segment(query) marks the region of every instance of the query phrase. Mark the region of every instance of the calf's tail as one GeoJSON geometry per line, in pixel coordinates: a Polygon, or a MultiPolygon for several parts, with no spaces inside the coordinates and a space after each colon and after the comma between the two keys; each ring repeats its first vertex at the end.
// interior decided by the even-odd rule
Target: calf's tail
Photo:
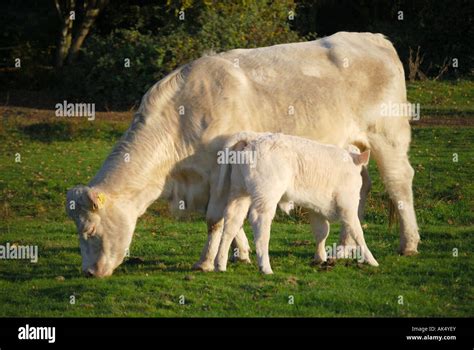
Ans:
{"type": "Polygon", "coordinates": [[[217,191],[218,196],[222,196],[224,193],[224,189],[229,187],[230,178],[231,170],[231,164],[225,163],[224,164],[220,164],[219,178],[218,182],[217,191]]]}
{"type": "MultiPolygon", "coordinates": [[[[248,131],[244,131],[230,137],[228,141],[224,144],[224,152],[227,148],[230,151],[241,151],[247,146],[249,142],[259,137],[261,134],[254,132],[248,131]]],[[[226,163],[220,165],[219,176],[217,190],[218,195],[220,196],[224,194],[226,188],[230,187],[230,182],[231,170],[232,164],[226,163]]]]}

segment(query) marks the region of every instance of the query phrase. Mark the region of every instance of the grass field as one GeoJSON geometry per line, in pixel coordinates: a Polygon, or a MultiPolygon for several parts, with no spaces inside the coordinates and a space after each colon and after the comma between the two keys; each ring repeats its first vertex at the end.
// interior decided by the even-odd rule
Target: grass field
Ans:
{"type": "MultiPolygon", "coordinates": [[[[403,257],[397,255],[398,229],[387,227],[387,198],[373,161],[370,170],[374,185],[368,202],[365,233],[366,239],[381,267],[375,268],[345,260],[336,261],[335,266],[317,267],[309,266],[314,250],[314,242],[308,226],[301,218],[279,216],[273,227],[270,250],[274,276],[259,275],[253,254],[251,265],[231,264],[227,273],[203,273],[191,271],[191,266],[198,258],[206,237],[206,226],[202,219],[178,221],[170,217],[163,203],[155,203],[139,221],[131,249],[132,258],[107,279],[87,279],[80,275],[80,256],[75,228],[64,212],[65,191],[76,184],[85,183],[93,176],[117,139],[128,125],[128,121],[55,121],[52,111],[40,112],[4,107],[0,112],[3,117],[0,134],[0,244],[39,245],[39,259],[36,264],[28,261],[0,260],[0,316],[143,316],[147,317],[166,316],[388,316],[474,316],[474,278],[473,157],[474,126],[450,126],[413,127],[413,140],[410,158],[415,171],[414,192],[422,242],[419,256],[403,257]],[[14,162],[19,155],[22,162],[14,162]]],[[[328,244],[337,242],[339,226],[333,224],[328,244]]]]}
{"type": "Polygon", "coordinates": [[[419,103],[422,110],[422,114],[435,115],[454,115],[458,117],[463,116],[474,116],[474,96],[473,81],[468,80],[438,81],[427,80],[425,81],[418,81],[407,84],[407,91],[409,102],[419,103]]]}

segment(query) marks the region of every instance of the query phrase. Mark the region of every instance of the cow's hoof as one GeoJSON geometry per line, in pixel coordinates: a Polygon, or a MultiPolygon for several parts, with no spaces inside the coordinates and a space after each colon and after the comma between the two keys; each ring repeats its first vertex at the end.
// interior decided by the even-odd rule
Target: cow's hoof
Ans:
{"type": "Polygon", "coordinates": [[[209,272],[214,271],[214,267],[212,264],[208,264],[199,262],[195,264],[194,263],[193,268],[192,266],[193,270],[195,270],[205,272],[209,272]]]}
{"type": "Polygon", "coordinates": [[[420,241],[421,240],[417,239],[416,240],[412,240],[402,241],[400,244],[399,249],[398,251],[400,255],[407,256],[413,256],[418,254],[418,250],[417,249],[420,242],[420,241]]]}
{"type": "Polygon", "coordinates": [[[419,254],[420,253],[416,250],[408,249],[404,249],[406,250],[401,250],[399,251],[400,255],[405,256],[414,256],[419,254]]]}

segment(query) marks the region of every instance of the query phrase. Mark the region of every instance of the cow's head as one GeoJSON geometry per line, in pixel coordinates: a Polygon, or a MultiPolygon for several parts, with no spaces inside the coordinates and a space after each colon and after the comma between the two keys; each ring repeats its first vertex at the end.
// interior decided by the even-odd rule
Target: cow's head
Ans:
{"type": "Polygon", "coordinates": [[[170,177],[172,179],[171,184],[171,193],[168,199],[170,213],[177,217],[180,217],[193,212],[205,213],[210,196],[208,175],[204,172],[198,171],[192,168],[180,168],[179,171],[173,171],[170,177]]]}
{"type": "Polygon", "coordinates": [[[75,222],[79,238],[82,260],[82,270],[87,276],[103,277],[110,276],[116,268],[122,263],[132,238],[136,222],[136,216],[131,215],[131,209],[116,202],[105,193],[97,189],[84,186],[76,186],[67,192],[66,212],[75,222]]]}

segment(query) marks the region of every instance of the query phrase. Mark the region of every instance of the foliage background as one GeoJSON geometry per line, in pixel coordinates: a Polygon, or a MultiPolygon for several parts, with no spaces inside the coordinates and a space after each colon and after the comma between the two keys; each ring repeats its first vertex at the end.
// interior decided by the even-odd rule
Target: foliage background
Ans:
{"type": "Polygon", "coordinates": [[[408,71],[409,50],[420,48],[421,70],[426,77],[437,77],[444,64],[457,57],[459,68],[450,67],[441,77],[446,79],[472,78],[474,30],[473,22],[474,2],[467,0],[441,1],[378,0],[281,0],[277,1],[249,0],[230,1],[202,0],[167,1],[163,0],[122,0],[110,2],[99,15],[81,50],[77,60],[60,68],[53,68],[53,60],[60,23],[52,1],[38,0],[4,0],[0,17],[0,82],[4,88],[3,98],[15,99],[19,90],[40,91],[43,98],[36,98],[38,103],[48,104],[50,99],[56,101],[58,97],[70,100],[93,100],[100,108],[129,109],[137,105],[141,97],[150,86],[173,69],[210,51],[220,52],[233,48],[249,48],[311,39],[332,34],[340,30],[382,32],[393,41],[408,71]],[[14,58],[21,58],[22,69],[14,69],[14,58]],[[130,58],[130,68],[124,68],[124,58],[130,58]],[[180,10],[184,10],[185,20],[180,20],[180,10]],[[399,11],[403,11],[403,20],[398,19],[399,11]]]}

